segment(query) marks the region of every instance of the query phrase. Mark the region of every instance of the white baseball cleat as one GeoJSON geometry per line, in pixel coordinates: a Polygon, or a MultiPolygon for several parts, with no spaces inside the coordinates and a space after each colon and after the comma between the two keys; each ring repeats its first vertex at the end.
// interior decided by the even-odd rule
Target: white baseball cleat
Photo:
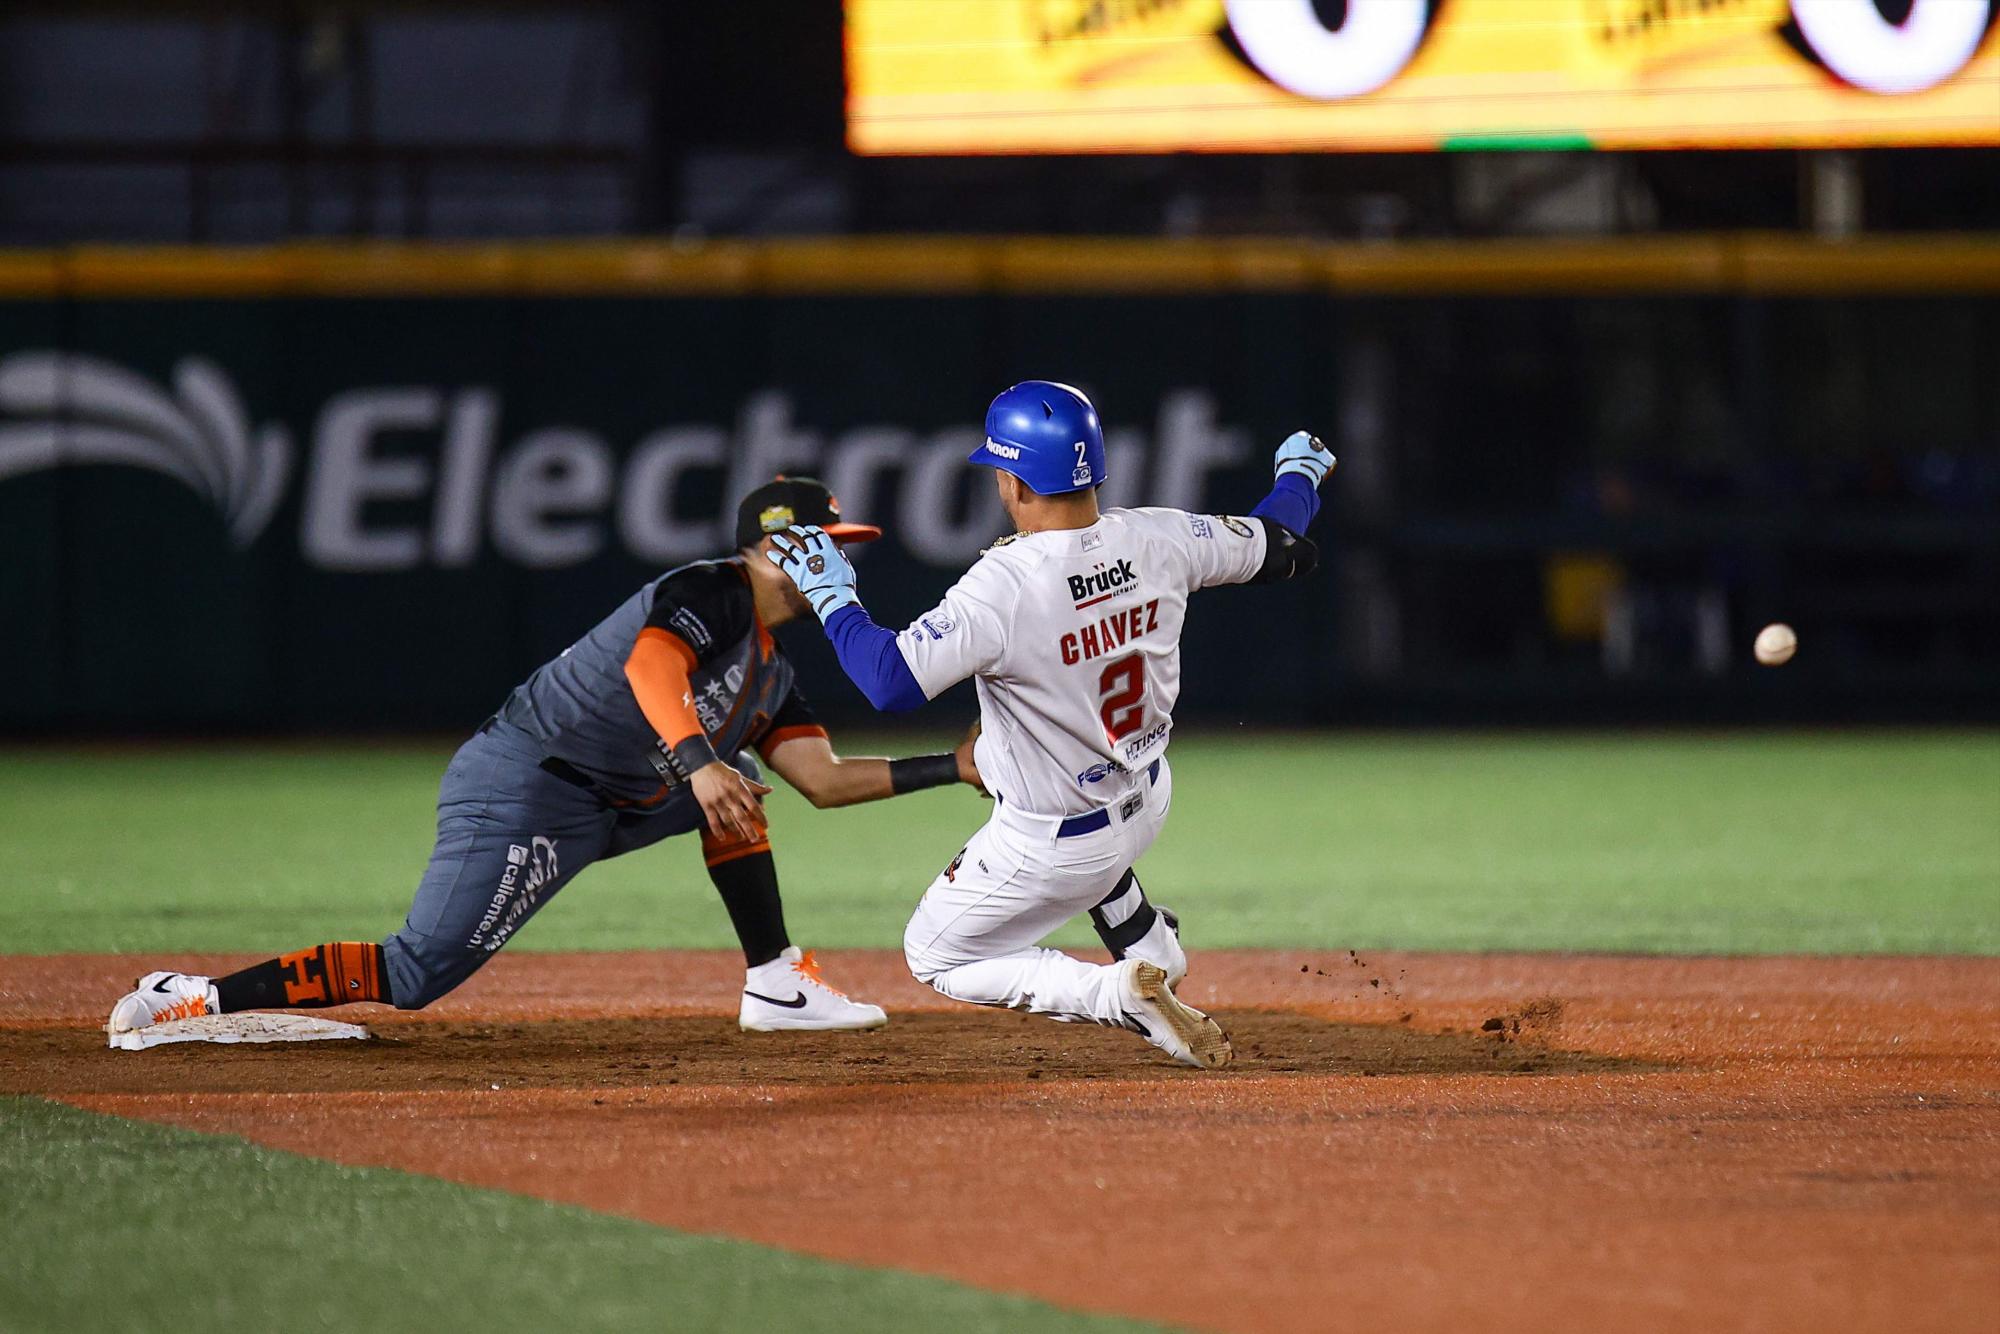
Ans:
{"type": "Polygon", "coordinates": [[[1126,983],[1133,1015],[1148,1041],[1186,1065],[1204,1069],[1218,1069],[1230,1063],[1234,1051],[1224,1031],[1204,1013],[1183,1003],[1175,996],[1163,967],[1133,958],[1118,966],[1127,970],[1126,983]]]}
{"type": "Polygon", "coordinates": [[[1178,916],[1169,909],[1155,905],[1156,920],[1145,936],[1126,951],[1126,957],[1154,962],[1164,969],[1169,987],[1177,987],[1188,973],[1188,959],[1180,941],[1178,916]]]}
{"type": "Polygon", "coordinates": [[[216,987],[208,977],[156,970],[137,980],[135,990],[124,997],[114,1006],[106,1025],[107,1032],[114,1035],[158,1024],[220,1013],[216,987]]]}
{"type": "Polygon", "coordinates": [[[825,983],[815,956],[794,946],[786,949],[778,958],[748,970],[739,1011],[739,1026],[746,1031],[766,1032],[800,1030],[827,1031],[853,1031],[884,1027],[889,1019],[879,1006],[857,1002],[825,983]]]}

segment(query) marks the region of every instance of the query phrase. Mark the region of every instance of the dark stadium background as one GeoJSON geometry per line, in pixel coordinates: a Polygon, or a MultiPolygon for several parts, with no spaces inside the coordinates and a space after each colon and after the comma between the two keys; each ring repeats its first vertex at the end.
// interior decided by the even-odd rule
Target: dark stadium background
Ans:
{"type": "MultiPolygon", "coordinates": [[[[2000,155],[1989,150],[859,159],[842,147],[841,10],[828,0],[748,5],[13,5],[0,25],[0,354],[78,353],[172,393],[189,358],[221,373],[252,444],[274,429],[288,461],[268,520],[239,535],[188,485],[132,468],[62,468],[0,478],[0,731],[17,735],[465,731],[511,684],[663,564],[618,519],[633,462],[663,429],[700,427],[669,513],[650,517],[677,552],[719,514],[755,430],[796,432],[868,484],[849,508],[900,535],[864,560],[863,587],[885,618],[915,615],[990,535],[982,473],[919,468],[974,433],[986,398],[1016,377],[1073,378],[1094,393],[1140,484],[1126,500],[1244,508],[1263,492],[1269,448],[1296,425],[1318,428],[1343,458],[1322,529],[1328,567],[1310,588],[1213,597],[1188,641],[1187,717],[1255,724],[1962,721],[2000,717],[2000,303],[1951,267],[2000,223],[2000,155]],[[372,436],[375,462],[430,470],[365,502],[358,523],[416,543],[347,565],[305,535],[330,410],[359,391],[402,392],[406,424],[372,436]],[[442,444],[457,411],[490,446],[453,536],[439,530],[442,444]],[[540,287],[518,276],[538,261],[642,267],[649,252],[679,276],[624,291],[604,277],[540,287]],[[1283,269],[1290,253],[1350,259],[1351,281],[1216,277],[1246,254],[1283,269]],[[1748,643],[1770,619],[1798,626],[1800,658],[1780,673],[1755,667],[1748,643]],[[554,519],[496,519],[510,457],[554,519]],[[1224,454],[1194,475],[1161,460],[1172,431],[1224,454]],[[216,250],[125,252],[121,247],[274,247],[216,265],[216,250]],[[370,268],[385,242],[449,247],[370,268]],[[1196,489],[1160,495],[1169,472],[1196,489]]],[[[867,713],[810,633],[788,632],[818,703],[838,721],[867,713]]],[[[0,393],[8,422],[35,420],[32,402],[0,393]]]]}

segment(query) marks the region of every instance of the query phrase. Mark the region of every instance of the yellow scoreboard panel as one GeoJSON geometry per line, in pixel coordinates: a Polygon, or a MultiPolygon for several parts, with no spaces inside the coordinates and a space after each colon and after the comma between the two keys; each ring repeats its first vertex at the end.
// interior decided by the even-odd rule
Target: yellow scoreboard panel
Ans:
{"type": "Polygon", "coordinates": [[[847,0],[848,142],[861,154],[1375,150],[1501,147],[1637,148],[2000,144],[1999,0],[1072,0],[847,0]]]}

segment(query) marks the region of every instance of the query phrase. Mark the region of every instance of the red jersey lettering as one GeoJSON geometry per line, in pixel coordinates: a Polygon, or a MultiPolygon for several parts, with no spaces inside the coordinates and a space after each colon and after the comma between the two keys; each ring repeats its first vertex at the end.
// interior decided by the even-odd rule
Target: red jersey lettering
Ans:
{"type": "Polygon", "coordinates": [[[1128,644],[1157,629],[1159,624],[1159,601],[1155,599],[1145,604],[1120,611],[1082,628],[1080,632],[1065,632],[1057,642],[1063,665],[1073,665],[1100,657],[1128,644]]]}

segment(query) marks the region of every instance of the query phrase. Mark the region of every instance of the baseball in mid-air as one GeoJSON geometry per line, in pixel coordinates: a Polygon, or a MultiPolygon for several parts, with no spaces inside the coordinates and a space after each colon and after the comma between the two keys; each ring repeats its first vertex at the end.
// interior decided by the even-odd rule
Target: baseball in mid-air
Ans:
{"type": "Polygon", "coordinates": [[[1772,667],[1783,665],[1793,657],[1797,647],[1797,637],[1791,627],[1783,623],[1775,623],[1765,626],[1755,639],[1754,652],[1759,664],[1772,667]]]}

